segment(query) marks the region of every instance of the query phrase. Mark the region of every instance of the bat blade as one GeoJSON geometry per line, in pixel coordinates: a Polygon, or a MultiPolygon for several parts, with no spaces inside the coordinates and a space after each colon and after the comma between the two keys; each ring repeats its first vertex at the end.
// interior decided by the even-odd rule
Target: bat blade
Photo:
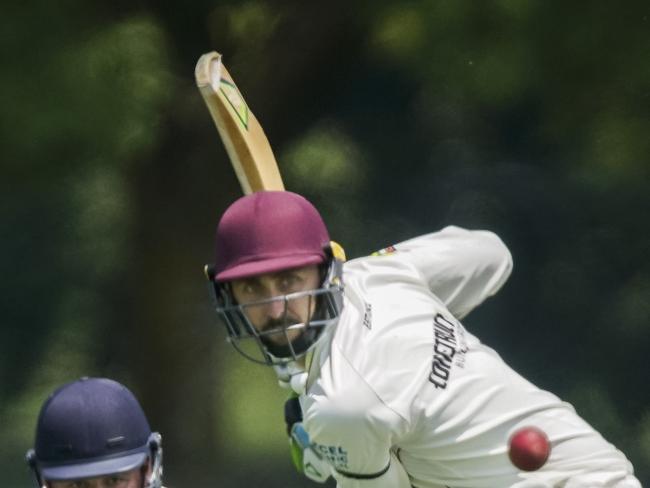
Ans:
{"type": "Polygon", "coordinates": [[[195,71],[196,83],[207,106],[225,147],[243,191],[246,194],[263,190],[285,190],[277,164],[268,140],[256,118],[250,110],[235,83],[223,64],[221,54],[214,52],[203,54],[198,60],[195,71]]]}

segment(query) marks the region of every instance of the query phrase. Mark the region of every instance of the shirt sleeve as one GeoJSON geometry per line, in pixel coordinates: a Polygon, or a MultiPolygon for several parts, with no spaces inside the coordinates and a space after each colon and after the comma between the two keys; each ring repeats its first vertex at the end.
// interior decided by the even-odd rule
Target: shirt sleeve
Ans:
{"type": "MultiPolygon", "coordinates": [[[[333,475],[341,488],[363,487],[410,488],[408,478],[398,459],[392,453],[392,448],[407,429],[406,421],[377,397],[374,391],[351,369],[343,368],[333,381],[338,384],[335,390],[321,391],[321,383],[313,387],[309,394],[300,398],[304,418],[303,422],[312,442],[312,447],[320,457],[329,462],[333,469],[333,475]]],[[[334,355],[343,363],[335,348],[334,355]]],[[[333,379],[328,377],[323,383],[329,383],[333,379]]]]}
{"type": "Polygon", "coordinates": [[[305,418],[305,426],[313,443],[312,448],[334,468],[336,478],[343,487],[366,486],[372,485],[356,485],[357,481],[384,479],[387,475],[391,479],[396,475],[391,468],[392,423],[397,421],[395,414],[379,403],[372,405],[368,404],[369,409],[364,411],[357,395],[354,399],[352,394],[348,405],[338,402],[319,402],[318,412],[308,411],[305,418]]]}
{"type": "Polygon", "coordinates": [[[487,298],[495,294],[503,285],[512,271],[512,256],[502,240],[492,232],[479,230],[468,230],[453,226],[449,226],[438,232],[429,234],[394,245],[396,258],[407,260],[418,272],[429,288],[447,307],[460,320],[487,298]]]}

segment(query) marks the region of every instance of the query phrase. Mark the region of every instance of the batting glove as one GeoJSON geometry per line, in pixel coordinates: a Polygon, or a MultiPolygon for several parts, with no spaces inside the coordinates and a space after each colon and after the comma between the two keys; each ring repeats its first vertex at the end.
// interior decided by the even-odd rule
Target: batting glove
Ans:
{"type": "Polygon", "coordinates": [[[302,413],[297,395],[292,397],[285,402],[285,418],[289,440],[290,450],[293,463],[297,470],[312,480],[319,483],[325,483],[332,473],[332,468],[328,461],[321,456],[314,447],[302,423],[302,413]]]}

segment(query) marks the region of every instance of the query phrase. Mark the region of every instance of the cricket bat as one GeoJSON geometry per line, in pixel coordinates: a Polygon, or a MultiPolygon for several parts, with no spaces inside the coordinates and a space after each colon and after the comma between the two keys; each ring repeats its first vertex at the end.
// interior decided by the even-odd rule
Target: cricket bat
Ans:
{"type": "Polygon", "coordinates": [[[249,108],[233,80],[223,64],[221,54],[213,51],[200,56],[196,66],[195,73],[196,83],[207,106],[225,147],[242,189],[245,194],[263,190],[284,190],[282,179],[269,142],[261,126],[249,108]]]}

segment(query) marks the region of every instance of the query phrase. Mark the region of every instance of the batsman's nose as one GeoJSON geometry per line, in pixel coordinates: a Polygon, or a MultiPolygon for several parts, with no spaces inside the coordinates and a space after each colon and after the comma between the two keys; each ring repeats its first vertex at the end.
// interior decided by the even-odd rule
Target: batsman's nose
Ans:
{"type": "Polygon", "coordinates": [[[276,320],[281,319],[285,315],[286,311],[286,304],[284,300],[272,300],[265,305],[265,314],[270,318],[276,320]]]}

